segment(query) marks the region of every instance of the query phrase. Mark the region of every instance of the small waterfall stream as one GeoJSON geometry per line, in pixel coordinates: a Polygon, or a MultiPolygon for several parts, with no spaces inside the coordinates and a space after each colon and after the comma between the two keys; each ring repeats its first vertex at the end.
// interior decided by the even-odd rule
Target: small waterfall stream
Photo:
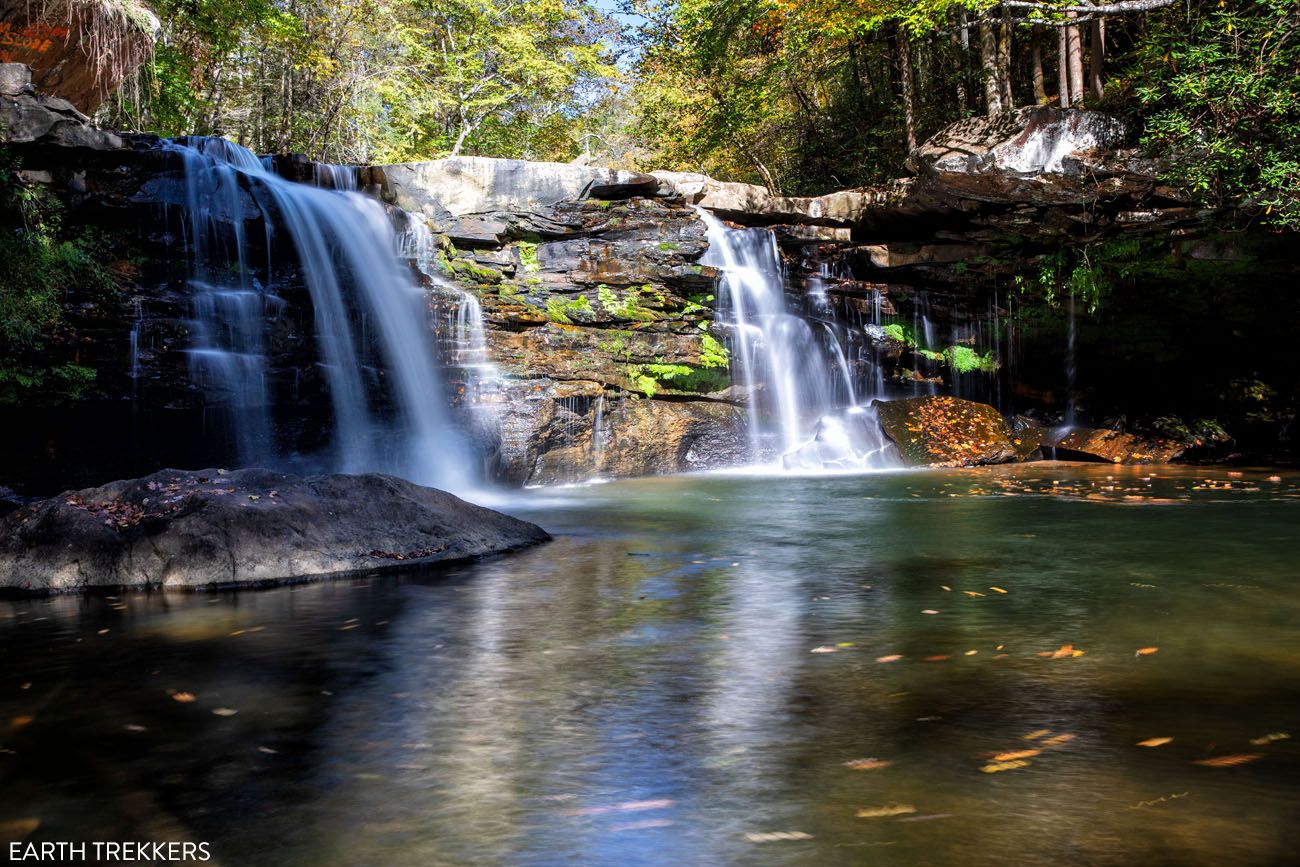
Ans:
{"type": "Polygon", "coordinates": [[[731,229],[706,210],[696,208],[707,229],[709,247],[700,263],[718,268],[723,273],[718,311],[733,330],[733,378],[745,390],[753,461],[767,465],[776,457],[784,469],[802,471],[872,469],[896,465],[892,447],[881,432],[869,398],[880,396],[860,392],[820,278],[810,286],[809,317],[792,310],[787,304],[784,269],[774,233],[767,229],[731,229]]]}
{"type": "Polygon", "coordinates": [[[190,352],[196,380],[228,410],[242,464],[275,464],[287,458],[273,438],[271,402],[267,387],[266,329],[280,302],[249,272],[245,224],[261,219],[271,233],[288,241],[311,299],[320,367],[327,383],[333,410],[332,469],[345,472],[384,471],[450,490],[465,490],[472,482],[470,451],[450,420],[430,337],[428,297],[398,256],[397,241],[387,212],[379,202],[353,192],[356,175],[342,167],[322,167],[332,190],[285,181],[249,150],[220,138],[188,138],[167,145],[184,161],[189,239],[193,255],[194,325],[190,352]],[[396,408],[396,419],[379,407],[372,387],[377,372],[396,408]],[[368,371],[366,334],[375,336],[382,371],[368,371]]]}

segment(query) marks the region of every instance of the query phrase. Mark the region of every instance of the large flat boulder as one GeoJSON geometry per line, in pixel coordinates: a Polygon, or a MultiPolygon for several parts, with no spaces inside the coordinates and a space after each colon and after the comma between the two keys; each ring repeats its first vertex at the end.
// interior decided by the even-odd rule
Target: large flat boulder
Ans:
{"type": "Polygon", "coordinates": [[[469,215],[542,211],[562,202],[586,199],[620,200],[638,196],[653,196],[658,186],[657,179],[634,172],[569,164],[480,157],[452,157],[433,161],[370,167],[364,174],[371,184],[382,184],[384,195],[404,210],[423,213],[438,223],[469,215]]]}
{"type": "Polygon", "coordinates": [[[1101,112],[1033,106],[962,120],[945,128],[910,154],[906,163],[936,194],[991,202],[1047,205],[1089,202],[1126,193],[1145,192],[1153,187],[1159,168],[1150,160],[1141,159],[1133,148],[1135,130],[1121,118],[1101,112]]]}
{"type": "Polygon", "coordinates": [[[897,400],[873,402],[883,431],[896,445],[905,462],[910,466],[961,467],[1011,462],[1018,458],[1010,427],[996,408],[988,405],[946,396],[927,396],[897,400]]]}
{"type": "Polygon", "coordinates": [[[146,477],[64,494],[17,510],[0,521],[0,589],[41,593],[102,588],[193,588],[267,584],[331,577],[498,554],[550,539],[540,527],[464,501],[448,493],[380,474],[299,477],[258,468],[226,472],[214,469],[198,471],[163,470],[146,477]]]}
{"type": "Polygon", "coordinates": [[[1187,449],[1187,445],[1173,440],[1146,436],[1107,429],[1087,428],[1076,428],[1055,441],[1054,446],[1059,457],[1086,456],[1114,463],[1127,464],[1167,463],[1180,457],[1187,449]]]}
{"type": "Polygon", "coordinates": [[[123,147],[122,139],[113,133],[97,129],[73,104],[62,98],[37,93],[31,81],[31,72],[24,64],[0,64],[0,143],[23,144],[33,143],[63,147],[82,147],[104,151],[123,147]]]}

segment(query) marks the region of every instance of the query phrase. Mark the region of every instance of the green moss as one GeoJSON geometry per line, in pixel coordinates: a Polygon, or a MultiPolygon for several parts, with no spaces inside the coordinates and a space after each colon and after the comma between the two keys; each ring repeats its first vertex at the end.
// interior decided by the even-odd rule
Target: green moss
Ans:
{"type": "Polygon", "coordinates": [[[517,244],[519,251],[521,264],[524,271],[529,273],[539,271],[541,266],[539,264],[537,252],[539,244],[521,241],[517,244]]]}

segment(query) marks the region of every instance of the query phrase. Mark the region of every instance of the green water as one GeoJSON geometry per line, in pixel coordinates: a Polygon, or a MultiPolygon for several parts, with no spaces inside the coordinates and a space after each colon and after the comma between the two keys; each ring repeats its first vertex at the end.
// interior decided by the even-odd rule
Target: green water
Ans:
{"type": "Polygon", "coordinates": [[[217,595],[159,594],[1,602],[0,823],[40,821],[28,840],[205,840],[221,865],[502,864],[1273,865],[1297,862],[1300,832],[1300,475],[1245,472],[1038,465],[981,470],[809,478],[686,477],[523,493],[505,508],[547,526],[558,539],[531,552],[433,574],[217,595]],[[1236,755],[1233,767],[1198,764],[1236,755]]]}

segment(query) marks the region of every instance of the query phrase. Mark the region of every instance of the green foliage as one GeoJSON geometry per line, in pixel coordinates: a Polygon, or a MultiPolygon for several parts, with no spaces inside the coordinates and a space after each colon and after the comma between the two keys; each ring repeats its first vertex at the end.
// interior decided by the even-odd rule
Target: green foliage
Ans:
{"type": "MultiPolygon", "coordinates": [[[[725,346],[705,330],[701,335],[700,366],[709,369],[728,369],[730,364],[730,352],[725,346]]],[[[700,323],[702,329],[707,327],[706,323],[700,323]]]]}
{"type": "Polygon", "coordinates": [[[611,19],[586,0],[298,0],[155,0],[153,5],[163,25],[161,39],[137,86],[106,113],[109,125],[171,135],[220,133],[262,152],[300,151],[318,159],[340,162],[397,162],[464,153],[543,159],[569,159],[582,151],[580,112],[619,77],[607,45],[611,19]]]}
{"type": "Polygon", "coordinates": [[[593,312],[589,300],[584,296],[579,296],[575,299],[567,300],[558,296],[550,296],[546,302],[546,311],[548,318],[552,321],[563,324],[573,324],[573,318],[587,318],[593,312]]]}
{"type": "Polygon", "coordinates": [[[611,316],[621,320],[648,322],[653,321],[657,318],[654,312],[641,307],[638,295],[629,292],[624,298],[620,299],[615,291],[606,284],[599,284],[597,288],[597,296],[600,306],[611,316]]]}
{"type": "Polygon", "coordinates": [[[1000,366],[992,351],[987,352],[982,356],[971,347],[959,345],[946,347],[941,356],[954,370],[964,374],[977,371],[987,373],[995,373],[1000,366]]]}
{"type": "Polygon", "coordinates": [[[517,245],[519,249],[521,264],[525,272],[532,273],[540,270],[540,266],[537,253],[538,244],[524,241],[520,241],[517,245]]]}
{"type": "Polygon", "coordinates": [[[1181,3],[1152,17],[1151,36],[1142,44],[1131,74],[1136,101],[1146,116],[1145,144],[1154,152],[1168,159],[1168,179],[1213,204],[1243,206],[1274,226],[1300,229],[1300,22],[1294,0],[1194,0],[1184,7],[1181,3]]]}

